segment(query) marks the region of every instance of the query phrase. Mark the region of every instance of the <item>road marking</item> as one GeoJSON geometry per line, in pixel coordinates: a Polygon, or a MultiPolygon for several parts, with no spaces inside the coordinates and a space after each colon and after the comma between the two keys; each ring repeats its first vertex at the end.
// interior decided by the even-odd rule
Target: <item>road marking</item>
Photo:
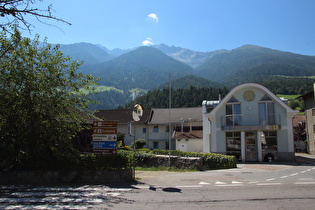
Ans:
{"type": "Polygon", "coordinates": [[[234,181],[232,181],[232,184],[242,184],[242,182],[234,181]]]}
{"type": "Polygon", "coordinates": [[[203,185],[207,185],[211,183],[203,182],[203,181],[198,184],[203,185]]]}
{"type": "Polygon", "coordinates": [[[218,181],[214,184],[219,185],[226,185],[228,183],[218,181]]]}
{"type": "Polygon", "coordinates": [[[215,185],[218,187],[234,187],[245,186],[242,184],[223,184],[219,185],[215,185]]]}
{"type": "Polygon", "coordinates": [[[295,173],[293,174],[289,175],[291,176],[295,176],[299,174],[300,173],[295,173]]]}
{"type": "Polygon", "coordinates": [[[138,189],[147,189],[151,186],[145,185],[132,185],[130,186],[138,189]]]}
{"type": "Polygon", "coordinates": [[[281,179],[289,177],[287,176],[283,176],[279,178],[281,178],[281,179]]]}
{"type": "Polygon", "coordinates": [[[255,185],[262,186],[270,186],[277,185],[281,185],[281,183],[258,183],[255,185]]]}
{"type": "Polygon", "coordinates": [[[277,178],[271,178],[269,179],[264,180],[266,181],[272,181],[276,179],[277,178]]]}
{"type": "Polygon", "coordinates": [[[308,171],[303,171],[301,172],[302,174],[307,172],[308,171]]]}

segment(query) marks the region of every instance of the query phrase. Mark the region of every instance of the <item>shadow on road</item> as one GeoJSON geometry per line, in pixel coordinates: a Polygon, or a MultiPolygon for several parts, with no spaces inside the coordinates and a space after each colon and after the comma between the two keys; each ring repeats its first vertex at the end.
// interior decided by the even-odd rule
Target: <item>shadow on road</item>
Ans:
{"type": "Polygon", "coordinates": [[[306,155],[296,155],[295,160],[296,158],[296,162],[297,164],[310,165],[315,165],[315,160],[314,156],[306,155]]]}

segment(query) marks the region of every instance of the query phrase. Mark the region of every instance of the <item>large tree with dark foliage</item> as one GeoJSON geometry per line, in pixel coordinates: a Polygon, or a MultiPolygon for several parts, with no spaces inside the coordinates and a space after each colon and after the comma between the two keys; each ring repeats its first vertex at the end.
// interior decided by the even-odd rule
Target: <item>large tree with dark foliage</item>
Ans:
{"type": "Polygon", "coordinates": [[[0,35],[0,98],[0,169],[5,170],[26,164],[33,168],[40,168],[52,164],[61,163],[56,160],[61,160],[72,151],[71,140],[76,133],[82,129],[83,119],[80,110],[86,107],[90,100],[82,89],[89,87],[90,84],[96,82],[96,79],[90,75],[85,75],[76,72],[81,63],[75,61],[71,61],[70,57],[65,57],[61,51],[56,47],[52,48],[46,41],[40,43],[38,35],[33,41],[28,38],[23,38],[16,27],[11,35],[4,31],[0,35]]]}

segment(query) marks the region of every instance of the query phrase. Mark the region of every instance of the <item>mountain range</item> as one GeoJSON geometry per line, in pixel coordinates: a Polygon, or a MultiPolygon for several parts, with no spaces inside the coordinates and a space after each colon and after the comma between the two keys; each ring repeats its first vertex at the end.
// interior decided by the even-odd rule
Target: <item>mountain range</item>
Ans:
{"type": "Polygon", "coordinates": [[[144,46],[126,50],[118,49],[109,50],[103,46],[86,43],[77,43],[68,45],[60,45],[60,50],[74,59],[83,60],[84,64],[80,67],[79,71],[85,74],[91,74],[101,78],[99,85],[105,87],[112,87],[110,88],[105,88],[96,96],[92,96],[101,104],[92,108],[103,109],[108,109],[123,105],[128,102],[134,97],[144,94],[150,90],[163,87],[172,80],[172,88],[186,88],[191,85],[198,87],[221,87],[225,86],[231,88],[239,84],[246,82],[254,82],[261,83],[276,93],[280,93],[301,94],[311,88],[314,81],[315,69],[315,56],[309,56],[276,50],[253,45],[245,45],[232,50],[218,50],[210,52],[199,52],[179,47],[169,46],[162,44],[148,47],[144,46]],[[299,89],[295,86],[300,83],[299,89]]]}

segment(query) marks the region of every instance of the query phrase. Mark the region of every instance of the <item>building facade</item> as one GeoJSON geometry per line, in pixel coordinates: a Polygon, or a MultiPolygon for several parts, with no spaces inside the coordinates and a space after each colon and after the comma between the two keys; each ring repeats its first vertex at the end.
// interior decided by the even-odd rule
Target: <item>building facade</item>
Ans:
{"type": "Polygon", "coordinates": [[[306,143],[307,141],[306,147],[306,151],[311,154],[314,155],[315,153],[315,102],[314,91],[309,91],[311,92],[306,93],[298,98],[304,98],[305,112],[306,122],[305,124],[307,137],[306,135],[306,143]]]}
{"type": "Polygon", "coordinates": [[[164,108],[160,108],[144,109],[144,113],[139,122],[134,122],[132,115],[132,110],[125,109],[111,110],[100,110],[95,113],[96,116],[104,120],[110,120],[117,121],[117,132],[125,135],[124,141],[127,146],[131,145],[136,139],[145,139],[147,143],[144,148],[157,149],[167,149],[197,152],[202,152],[202,107],[194,107],[192,108],[174,108],[170,109],[164,108]]]}
{"type": "Polygon", "coordinates": [[[255,83],[248,83],[237,86],[233,89],[220,101],[203,101],[202,107],[203,117],[203,152],[208,152],[231,155],[235,155],[237,159],[243,162],[254,161],[262,162],[263,161],[294,161],[295,156],[294,153],[293,130],[292,119],[298,111],[295,111],[290,108],[269,90],[263,86],[255,83]]]}

